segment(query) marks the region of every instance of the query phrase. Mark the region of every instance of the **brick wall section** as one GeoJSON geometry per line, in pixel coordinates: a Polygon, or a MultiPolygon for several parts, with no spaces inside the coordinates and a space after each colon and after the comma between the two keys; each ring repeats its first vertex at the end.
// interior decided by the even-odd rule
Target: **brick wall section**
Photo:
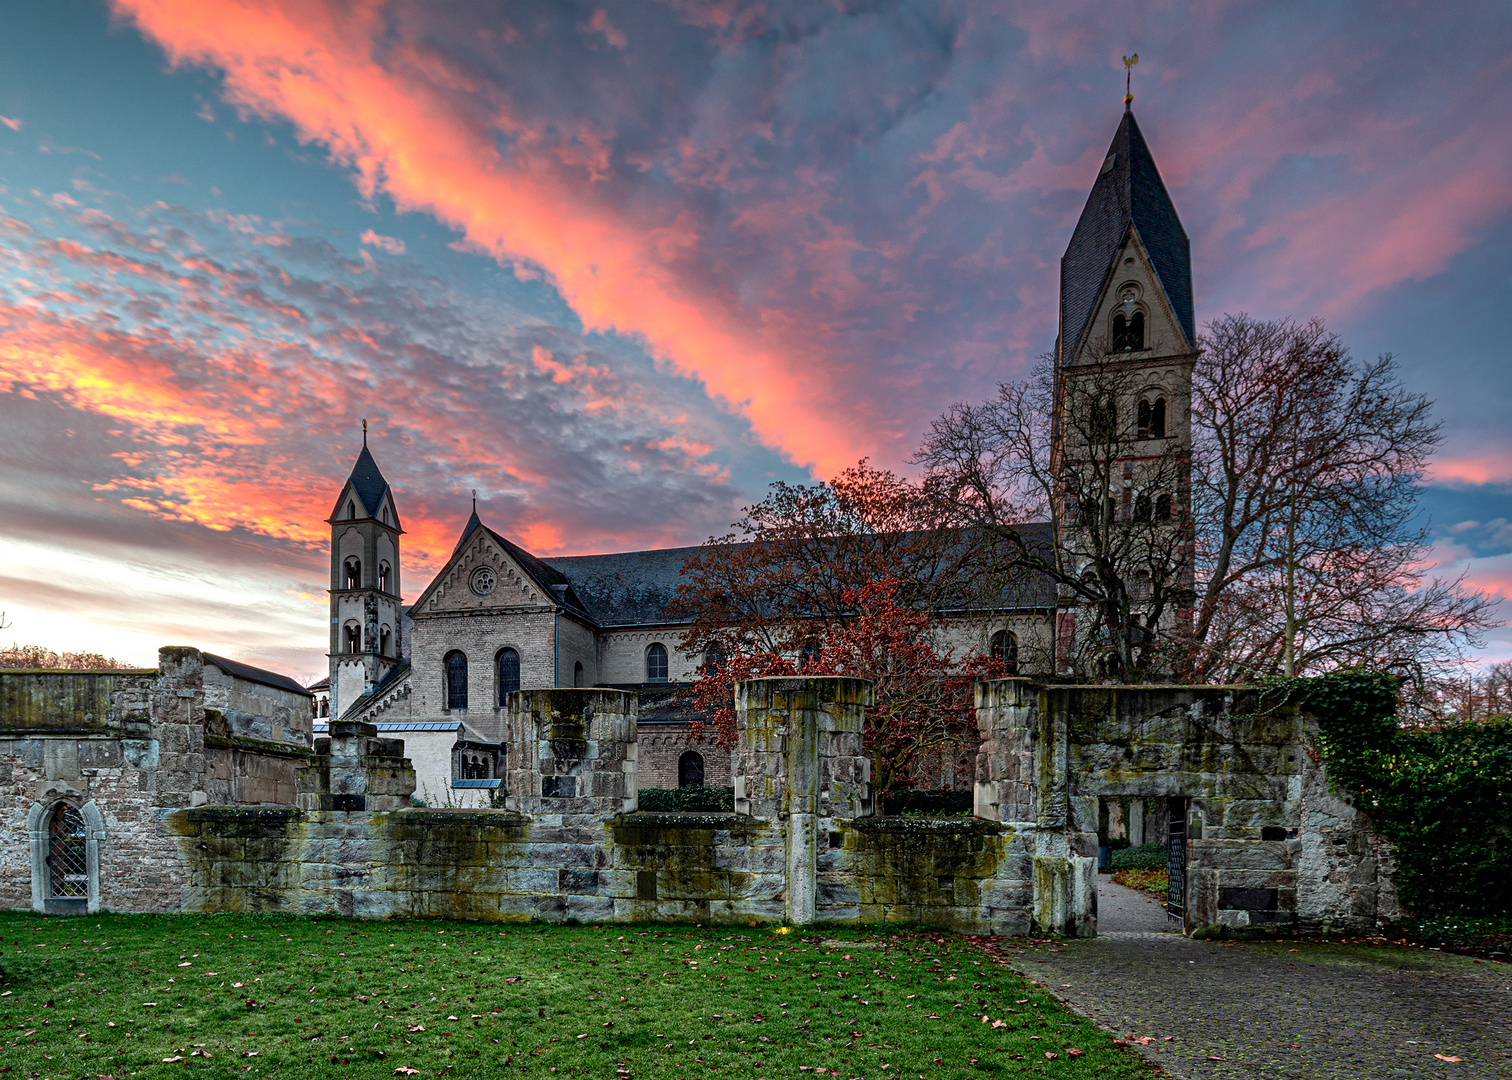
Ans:
{"type": "Polygon", "coordinates": [[[505,647],[515,648],[521,658],[521,688],[547,688],[555,685],[555,657],[553,647],[554,617],[549,610],[506,613],[487,612],[420,616],[413,639],[410,714],[417,718],[437,718],[455,715],[446,711],[444,657],[455,648],[468,656],[469,714],[493,713],[499,700],[494,657],[505,647]]]}
{"type": "Polygon", "coordinates": [[[679,786],[679,762],[683,753],[689,750],[697,752],[704,760],[704,785],[711,787],[731,787],[731,753],[708,741],[691,742],[687,726],[669,724],[664,725],[642,725],[638,730],[638,780],[640,788],[675,788],[679,786]]]}

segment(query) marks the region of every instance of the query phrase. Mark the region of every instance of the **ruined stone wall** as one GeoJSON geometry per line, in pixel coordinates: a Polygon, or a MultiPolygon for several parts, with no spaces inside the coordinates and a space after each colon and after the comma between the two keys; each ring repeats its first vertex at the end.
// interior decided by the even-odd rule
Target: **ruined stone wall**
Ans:
{"type": "Polygon", "coordinates": [[[0,852],[0,905],[64,911],[106,908],[140,911],[180,911],[188,870],[164,819],[165,811],[217,801],[290,803],[294,796],[293,772],[306,753],[290,743],[245,739],[231,734],[224,712],[205,709],[205,665],[198,649],[160,649],[157,671],[0,672],[0,825],[5,830],[0,852]],[[55,901],[45,860],[48,822],[62,802],[79,809],[85,820],[90,867],[88,896],[55,901]]]}
{"type": "Polygon", "coordinates": [[[976,814],[1035,831],[1036,925],[1079,934],[1095,932],[1095,886],[1087,876],[1096,852],[1099,808],[1103,799],[1133,797],[1185,801],[1186,857],[1184,920],[1187,929],[1366,931],[1399,914],[1390,880],[1391,847],[1370,831],[1368,818],[1329,789],[1324,769],[1315,759],[1316,723],[1293,707],[1266,703],[1257,688],[1169,686],[1034,686],[1024,679],[979,685],[976,696],[983,748],[978,760],[976,814]]]}

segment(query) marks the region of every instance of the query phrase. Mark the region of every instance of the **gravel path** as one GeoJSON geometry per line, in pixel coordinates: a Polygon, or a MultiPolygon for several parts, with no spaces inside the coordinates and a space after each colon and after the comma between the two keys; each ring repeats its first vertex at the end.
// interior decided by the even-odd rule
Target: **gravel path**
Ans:
{"type": "Polygon", "coordinates": [[[1153,1040],[1135,1048],[1181,1080],[1281,1080],[1410,1078],[1512,1080],[1512,967],[1422,949],[1300,942],[1207,943],[1160,931],[1148,903],[1105,880],[1099,892],[1100,936],[1096,939],[1032,945],[1006,952],[1012,965],[1121,1038],[1153,1040]]]}

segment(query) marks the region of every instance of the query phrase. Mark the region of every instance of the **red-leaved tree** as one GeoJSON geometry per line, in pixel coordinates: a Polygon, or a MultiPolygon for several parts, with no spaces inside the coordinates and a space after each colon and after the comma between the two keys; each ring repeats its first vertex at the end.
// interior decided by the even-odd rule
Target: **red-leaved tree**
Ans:
{"type": "Polygon", "coordinates": [[[757,651],[720,658],[705,666],[692,688],[699,718],[692,723],[692,739],[709,738],[727,749],[735,745],[734,685],[743,680],[782,676],[849,676],[872,681],[875,702],[868,712],[863,744],[873,763],[873,788],[883,799],[890,791],[924,782],[934,786],[929,775],[947,761],[963,769],[978,744],[972,685],[978,678],[996,678],[1008,674],[1000,661],[972,650],[958,659],[950,649],[937,646],[937,628],[929,613],[900,602],[900,583],[888,578],[844,591],[844,603],[851,617],[815,630],[815,649],[802,660],[773,651],[757,651]]]}

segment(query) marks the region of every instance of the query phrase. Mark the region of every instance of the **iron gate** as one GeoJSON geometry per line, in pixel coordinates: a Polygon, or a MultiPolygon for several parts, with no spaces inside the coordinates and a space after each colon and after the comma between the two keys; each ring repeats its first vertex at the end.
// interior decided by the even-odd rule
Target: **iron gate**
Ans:
{"type": "Polygon", "coordinates": [[[1183,798],[1171,798],[1169,802],[1168,886],[1167,909],[1169,913],[1178,917],[1185,917],[1185,893],[1187,800],[1183,798]]]}

